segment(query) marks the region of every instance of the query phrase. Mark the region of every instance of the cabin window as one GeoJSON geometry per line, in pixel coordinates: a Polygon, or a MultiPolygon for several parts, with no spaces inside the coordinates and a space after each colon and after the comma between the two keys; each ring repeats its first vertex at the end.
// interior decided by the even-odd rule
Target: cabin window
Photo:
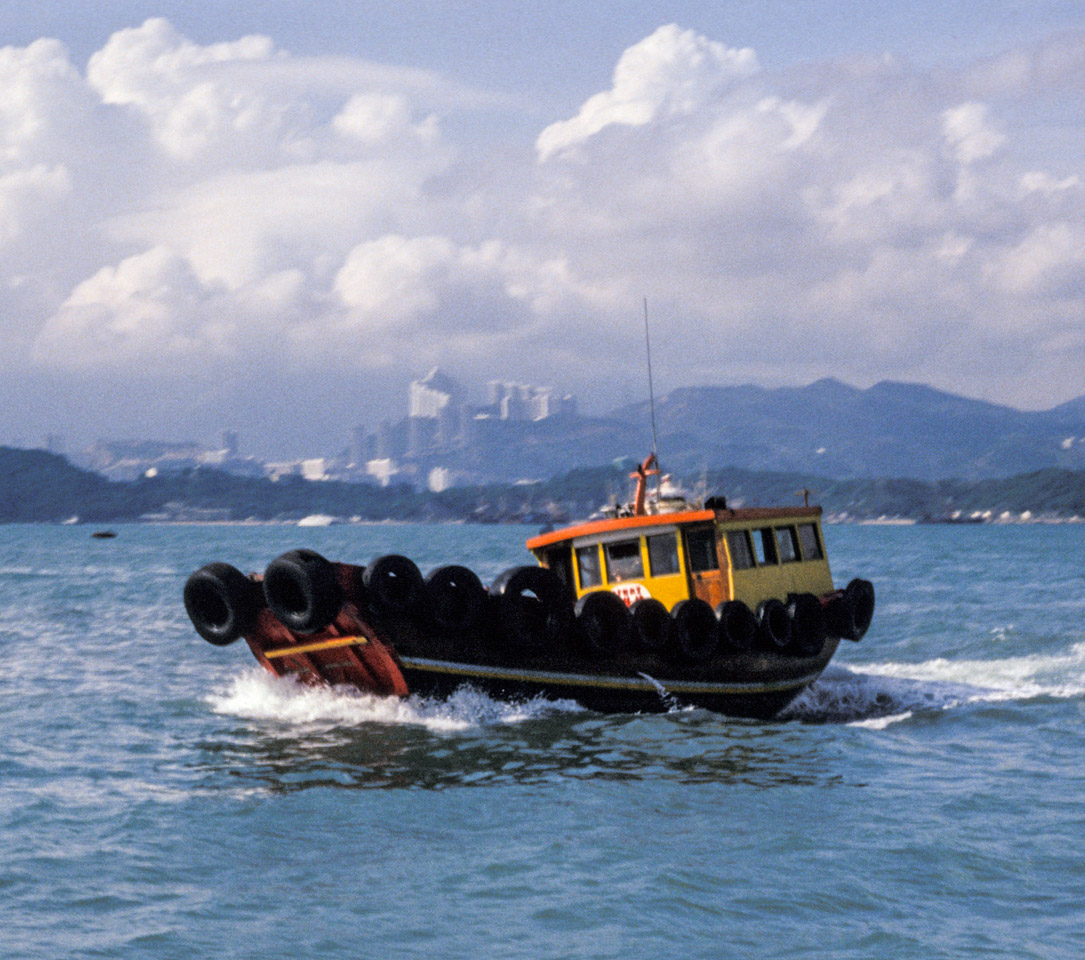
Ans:
{"type": "Polygon", "coordinates": [[[748,569],[754,566],[753,554],[748,531],[744,530],[732,530],[727,533],[728,545],[732,568],[739,570],[748,569]]]}
{"type": "Polygon", "coordinates": [[[803,524],[798,526],[798,533],[804,560],[810,560],[823,559],[823,554],[815,524],[803,524]]]}
{"type": "Polygon", "coordinates": [[[775,540],[772,528],[761,528],[755,532],[753,537],[758,565],[768,565],[777,563],[775,540]]]}
{"type": "Polygon", "coordinates": [[[576,553],[579,580],[581,589],[597,586],[602,583],[601,569],[598,545],[577,548],[576,553]]]}
{"type": "Polygon", "coordinates": [[[639,539],[606,543],[604,547],[606,560],[607,576],[608,582],[616,582],[626,580],[643,578],[644,572],[639,539]]]}
{"type": "Polygon", "coordinates": [[[719,565],[716,550],[714,529],[710,527],[695,529],[686,531],[686,543],[689,560],[689,570],[693,573],[719,569],[719,565]]]}
{"type": "Polygon", "coordinates": [[[777,528],[775,532],[778,556],[781,563],[796,562],[799,558],[797,539],[794,528],[789,526],[777,528]]]}
{"type": "Polygon", "coordinates": [[[650,576],[655,577],[679,573],[679,560],[677,542],[677,536],[674,532],[647,536],[650,571],[650,576]]]}

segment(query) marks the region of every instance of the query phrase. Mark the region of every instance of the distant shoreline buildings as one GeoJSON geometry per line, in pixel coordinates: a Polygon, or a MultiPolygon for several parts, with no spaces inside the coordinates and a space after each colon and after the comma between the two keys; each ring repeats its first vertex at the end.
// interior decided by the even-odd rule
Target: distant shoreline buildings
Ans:
{"type": "MultiPolygon", "coordinates": [[[[359,425],[350,430],[347,447],[338,454],[283,461],[265,461],[241,454],[239,433],[224,429],[218,446],[210,448],[197,443],[144,440],[99,440],[70,459],[75,463],[115,480],[129,480],[202,467],[212,467],[236,475],[277,479],[295,476],[311,481],[338,480],[386,485],[398,481],[437,492],[460,483],[485,482],[492,478],[486,453],[505,431],[556,417],[577,417],[577,398],[549,387],[496,379],[487,382],[485,404],[470,404],[467,387],[435,365],[424,377],[409,383],[406,417],[381,423],[371,432],[359,425]]],[[[64,438],[50,433],[45,446],[51,452],[64,453],[64,438]]]]}

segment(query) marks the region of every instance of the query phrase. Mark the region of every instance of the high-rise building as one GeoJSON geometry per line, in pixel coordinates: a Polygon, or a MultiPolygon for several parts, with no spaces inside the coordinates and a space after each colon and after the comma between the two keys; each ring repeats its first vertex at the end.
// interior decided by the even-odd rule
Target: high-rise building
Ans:
{"type": "Polygon", "coordinates": [[[413,418],[437,419],[446,408],[462,408],[466,398],[466,392],[462,385],[435,366],[424,379],[411,382],[410,388],[408,417],[413,418]]]}
{"type": "Polygon", "coordinates": [[[541,387],[508,381],[493,380],[487,384],[487,399],[497,417],[503,420],[538,420],[565,413],[576,413],[576,399],[571,395],[558,396],[551,387],[541,387]]]}
{"type": "Polygon", "coordinates": [[[466,416],[466,389],[451,377],[434,367],[424,379],[410,383],[407,451],[410,456],[420,456],[434,449],[463,439],[466,416]]]}

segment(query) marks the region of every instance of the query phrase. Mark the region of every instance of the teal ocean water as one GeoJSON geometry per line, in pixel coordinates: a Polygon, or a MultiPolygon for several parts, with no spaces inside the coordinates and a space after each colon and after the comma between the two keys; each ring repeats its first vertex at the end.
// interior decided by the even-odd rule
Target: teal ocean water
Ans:
{"type": "Polygon", "coordinates": [[[873,627],[861,645],[845,644],[824,677],[776,722],[744,722],[686,708],[651,716],[596,714],[569,702],[502,703],[464,689],[446,702],[398,701],[293,686],[260,673],[243,645],[214,649],[194,635],[180,603],[186,575],[210,559],[258,570],[279,553],[301,545],[358,564],[391,550],[411,555],[424,570],[443,562],[465,562],[487,578],[522,560],[526,527],[372,525],[355,527],[121,526],[116,540],[92,540],[87,527],[0,527],[0,958],[26,958],[532,958],[1073,958],[1085,955],[1085,526],[826,527],[836,582],[863,575],[876,583],[879,603],[873,627]]]}

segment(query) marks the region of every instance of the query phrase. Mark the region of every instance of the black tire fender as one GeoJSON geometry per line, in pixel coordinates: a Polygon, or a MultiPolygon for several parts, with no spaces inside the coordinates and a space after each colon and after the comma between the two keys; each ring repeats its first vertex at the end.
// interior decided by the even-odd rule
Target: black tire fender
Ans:
{"type": "Polygon", "coordinates": [[[667,650],[671,642],[671,635],[674,628],[674,621],[663,603],[655,598],[648,597],[637,600],[630,608],[633,624],[634,635],[641,650],[650,653],[662,654],[667,650]]]}
{"type": "Polygon", "coordinates": [[[389,554],[378,557],[365,569],[362,578],[370,604],[380,613],[399,615],[419,615],[423,612],[424,584],[421,573],[413,561],[403,555],[389,554]]]}
{"type": "Polygon", "coordinates": [[[460,630],[468,628],[476,622],[486,600],[486,592],[477,575],[467,567],[456,565],[447,565],[435,569],[425,577],[424,590],[429,613],[439,627],[451,630],[460,630]]]}
{"type": "Polygon", "coordinates": [[[827,601],[824,608],[825,612],[827,629],[830,636],[845,639],[852,639],[855,633],[855,623],[851,609],[844,597],[842,591],[831,596],[827,601]]]}
{"type": "Polygon", "coordinates": [[[720,646],[733,652],[746,653],[753,649],[756,640],[758,625],[756,617],[746,604],[740,600],[728,600],[719,605],[716,612],[719,623],[720,646]]]}
{"type": "Polygon", "coordinates": [[[227,646],[251,629],[263,604],[259,587],[238,569],[226,563],[216,562],[205,565],[190,575],[186,582],[183,593],[185,609],[198,634],[214,646],[227,646]]]}
{"type": "Polygon", "coordinates": [[[763,644],[770,649],[782,650],[790,643],[792,623],[791,619],[785,606],[779,599],[771,598],[759,604],[757,608],[757,617],[759,625],[759,636],[763,644]]]}
{"type": "Polygon", "coordinates": [[[628,607],[617,595],[608,590],[596,590],[581,596],[574,607],[579,637],[585,650],[593,657],[602,658],[626,651],[632,646],[633,628],[633,619],[628,607]]]}
{"type": "Polygon", "coordinates": [[[806,656],[815,656],[821,652],[827,637],[827,624],[825,612],[820,600],[811,593],[801,593],[790,596],[787,606],[787,610],[792,622],[792,643],[799,653],[806,656]]]}
{"type": "Polygon", "coordinates": [[[714,611],[706,602],[698,598],[691,598],[678,602],[672,611],[674,623],[671,646],[673,656],[680,661],[691,662],[701,662],[707,660],[717,652],[719,643],[718,624],[714,611]]]}
{"type": "Polygon", "coordinates": [[[843,598],[850,611],[853,624],[853,632],[846,638],[857,642],[862,639],[871,625],[875,607],[875,592],[873,584],[868,580],[856,578],[849,582],[845,589],[843,598]]]}
{"type": "Polygon", "coordinates": [[[284,626],[296,633],[315,633],[327,626],[338,614],[344,600],[333,565],[321,555],[311,550],[301,549],[285,553],[271,561],[265,571],[263,588],[268,607],[284,626]]]}
{"type": "Polygon", "coordinates": [[[506,570],[494,580],[490,593],[497,603],[501,626],[509,641],[518,649],[531,651],[539,648],[555,638],[565,624],[569,606],[565,593],[565,585],[555,573],[547,568],[532,566],[518,566],[506,570]]]}

